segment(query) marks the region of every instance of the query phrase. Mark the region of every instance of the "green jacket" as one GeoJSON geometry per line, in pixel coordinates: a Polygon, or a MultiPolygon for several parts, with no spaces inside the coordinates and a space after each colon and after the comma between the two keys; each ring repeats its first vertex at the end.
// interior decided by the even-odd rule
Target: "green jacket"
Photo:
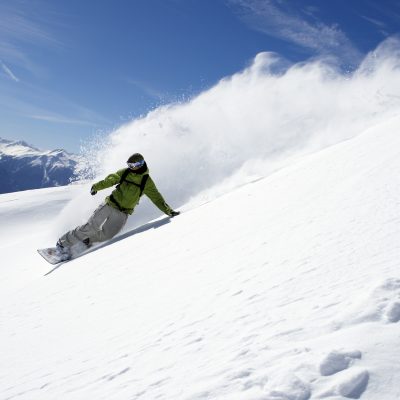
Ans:
{"type": "MultiPolygon", "coordinates": [[[[114,173],[109,175],[104,179],[96,183],[92,186],[94,190],[99,191],[113,186],[118,184],[111,195],[106,198],[106,203],[112,207],[124,212],[128,214],[132,214],[136,205],[139,203],[140,197],[140,185],[144,175],[149,175],[149,170],[148,169],[142,174],[131,172],[127,175],[124,181],[119,185],[123,172],[127,169],[122,169],[114,173]],[[134,184],[128,182],[130,182],[136,183],[134,184]]],[[[150,176],[147,179],[143,192],[161,211],[168,215],[172,212],[171,207],[167,204],[157,188],[150,176]]]]}

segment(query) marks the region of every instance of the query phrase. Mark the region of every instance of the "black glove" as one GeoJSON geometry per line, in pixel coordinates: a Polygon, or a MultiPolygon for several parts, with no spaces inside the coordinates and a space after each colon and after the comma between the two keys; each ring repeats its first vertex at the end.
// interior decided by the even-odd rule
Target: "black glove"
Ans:
{"type": "Polygon", "coordinates": [[[97,190],[95,190],[93,186],[92,186],[90,190],[90,193],[92,196],[97,194],[97,190]]]}
{"type": "Polygon", "coordinates": [[[181,212],[172,210],[169,214],[170,217],[174,217],[180,215],[180,213],[181,212]]]}

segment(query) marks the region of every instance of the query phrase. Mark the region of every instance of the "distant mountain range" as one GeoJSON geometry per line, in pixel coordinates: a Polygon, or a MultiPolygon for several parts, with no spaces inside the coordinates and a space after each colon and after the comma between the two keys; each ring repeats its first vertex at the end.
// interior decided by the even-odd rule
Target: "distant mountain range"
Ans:
{"type": "Polygon", "coordinates": [[[0,138],[0,194],[24,190],[66,185],[76,178],[77,170],[81,157],[76,155],[70,154],[63,150],[59,149],[51,151],[42,151],[30,145],[23,141],[12,141],[0,138]]]}

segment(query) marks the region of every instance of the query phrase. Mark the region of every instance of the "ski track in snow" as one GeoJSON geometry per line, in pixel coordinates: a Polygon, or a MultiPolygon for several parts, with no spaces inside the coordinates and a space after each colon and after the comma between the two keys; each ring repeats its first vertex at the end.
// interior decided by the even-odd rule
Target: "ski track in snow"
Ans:
{"type": "Polygon", "coordinates": [[[51,269],[35,252],[36,247],[47,245],[52,220],[79,188],[72,187],[0,195],[0,225],[10,226],[13,236],[2,230],[0,341],[1,345],[0,398],[6,400],[98,399],[271,400],[345,399],[390,400],[400,398],[400,363],[399,359],[400,309],[399,237],[400,199],[397,181],[400,171],[400,117],[366,131],[363,135],[306,157],[260,181],[243,187],[201,207],[190,209],[168,223],[155,225],[59,267],[47,276],[42,276],[51,269]]]}

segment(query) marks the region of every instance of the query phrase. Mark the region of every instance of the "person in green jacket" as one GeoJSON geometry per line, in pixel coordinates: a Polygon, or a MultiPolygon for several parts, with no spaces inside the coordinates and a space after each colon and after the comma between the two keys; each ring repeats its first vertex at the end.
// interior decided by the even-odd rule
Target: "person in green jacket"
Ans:
{"type": "Polygon", "coordinates": [[[98,191],[117,185],[110,196],[106,197],[105,201],[96,209],[86,224],[79,226],[60,237],[56,245],[58,256],[64,261],[70,259],[72,255],[71,247],[79,243],[84,246],[83,249],[89,247],[94,243],[108,240],[115,236],[124,226],[128,218],[133,212],[143,193],[163,212],[173,218],[181,213],[174,210],[166,203],[149,174],[147,165],[142,155],[138,153],[134,153],[127,161],[128,168],[121,169],[115,173],[109,175],[104,179],[94,184],[91,188],[90,193],[95,196],[98,191]]]}

